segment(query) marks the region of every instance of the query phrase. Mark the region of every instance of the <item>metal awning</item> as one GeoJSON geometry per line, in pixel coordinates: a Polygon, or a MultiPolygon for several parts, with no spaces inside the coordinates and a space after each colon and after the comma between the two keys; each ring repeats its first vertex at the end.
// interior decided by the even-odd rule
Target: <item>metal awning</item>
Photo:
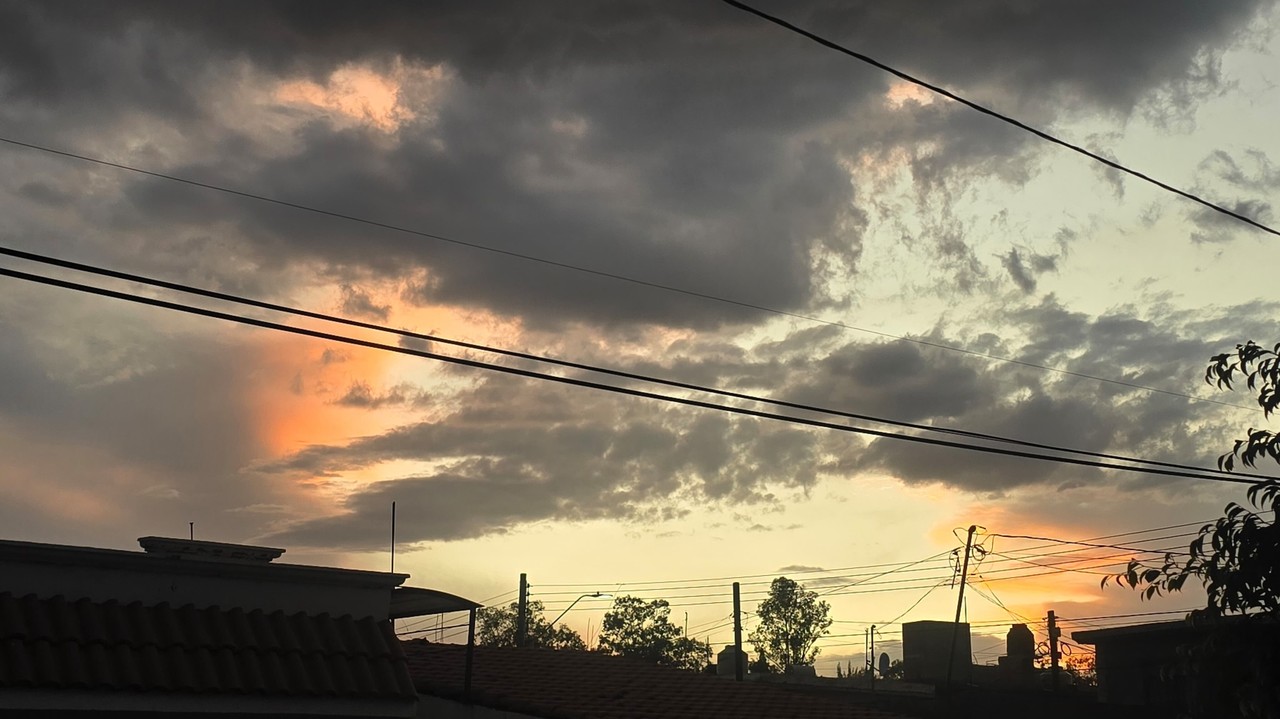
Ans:
{"type": "Polygon", "coordinates": [[[389,619],[396,619],[441,614],[451,612],[467,611],[479,608],[484,605],[461,597],[434,589],[401,586],[394,589],[391,595],[389,619]]]}

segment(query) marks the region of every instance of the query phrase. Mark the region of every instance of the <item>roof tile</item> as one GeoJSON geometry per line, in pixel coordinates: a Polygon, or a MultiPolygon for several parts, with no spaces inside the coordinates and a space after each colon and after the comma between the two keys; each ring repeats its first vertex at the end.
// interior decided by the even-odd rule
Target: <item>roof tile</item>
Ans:
{"type": "Polygon", "coordinates": [[[56,689],[87,688],[126,691],[210,692],[286,696],[317,695],[407,700],[416,696],[407,665],[389,625],[371,618],[320,616],[184,606],[128,604],[4,593],[0,593],[0,690],[9,687],[56,689]]]}

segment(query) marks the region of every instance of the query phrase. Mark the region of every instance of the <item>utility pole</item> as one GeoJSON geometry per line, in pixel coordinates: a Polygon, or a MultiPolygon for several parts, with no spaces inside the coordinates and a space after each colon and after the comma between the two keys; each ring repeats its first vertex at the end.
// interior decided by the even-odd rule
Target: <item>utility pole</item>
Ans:
{"type": "Polygon", "coordinates": [[[963,605],[965,587],[967,580],[967,572],[974,535],[978,526],[972,524],[968,529],[962,566],[957,606],[950,652],[948,659],[948,665],[946,686],[950,689],[952,682],[961,613],[963,605]]]}
{"type": "Polygon", "coordinates": [[[734,582],[732,586],[733,592],[734,641],[735,651],[735,679],[740,682],[744,680],[745,671],[744,662],[744,655],[742,647],[742,631],[740,597],[740,582],[734,582]]]}
{"type": "Polygon", "coordinates": [[[1059,639],[1061,631],[1056,622],[1056,615],[1053,610],[1049,610],[1047,614],[1047,623],[1049,640],[1051,667],[1051,686],[1053,691],[1058,691],[1060,678],[1060,656],[1059,639]]]}
{"type": "Polygon", "coordinates": [[[870,679],[870,688],[873,693],[875,690],[875,658],[874,645],[876,626],[872,624],[869,631],[869,638],[870,646],[867,657],[868,661],[868,671],[870,679]]]}
{"type": "Polygon", "coordinates": [[[517,647],[523,647],[527,644],[528,622],[528,585],[526,573],[521,573],[519,579],[518,605],[515,643],[517,647]]]}

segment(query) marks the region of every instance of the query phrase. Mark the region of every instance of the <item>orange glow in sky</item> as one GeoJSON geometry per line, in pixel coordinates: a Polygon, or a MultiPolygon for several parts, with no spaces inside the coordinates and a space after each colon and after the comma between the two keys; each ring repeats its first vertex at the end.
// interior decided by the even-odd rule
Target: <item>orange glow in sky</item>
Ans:
{"type": "Polygon", "coordinates": [[[385,353],[350,347],[332,347],[309,339],[272,337],[262,347],[255,378],[253,402],[262,442],[272,456],[281,456],[315,443],[342,443],[350,438],[376,432],[379,428],[366,412],[355,412],[334,404],[356,382],[378,383],[391,357],[385,353]]]}
{"type": "Polygon", "coordinates": [[[281,85],[276,92],[276,100],[289,104],[314,106],[369,125],[386,132],[394,132],[405,122],[415,118],[414,112],[399,103],[400,83],[393,78],[379,74],[368,68],[356,66],[346,66],[335,71],[324,86],[309,80],[295,80],[281,85]]]}

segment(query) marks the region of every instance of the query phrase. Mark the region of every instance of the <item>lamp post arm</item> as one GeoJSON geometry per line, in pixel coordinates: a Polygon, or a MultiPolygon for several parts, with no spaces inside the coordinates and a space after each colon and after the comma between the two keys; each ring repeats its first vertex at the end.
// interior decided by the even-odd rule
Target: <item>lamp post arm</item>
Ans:
{"type": "Polygon", "coordinates": [[[569,610],[573,608],[581,599],[592,595],[589,594],[580,596],[573,601],[566,609],[562,611],[560,615],[555,618],[548,626],[549,628],[554,626],[557,622],[565,616],[569,610]]]}
{"type": "Polygon", "coordinates": [[[561,619],[580,601],[585,598],[604,598],[612,596],[601,592],[595,592],[593,593],[583,594],[578,597],[556,617],[553,621],[548,624],[548,628],[552,627],[561,619]]]}

